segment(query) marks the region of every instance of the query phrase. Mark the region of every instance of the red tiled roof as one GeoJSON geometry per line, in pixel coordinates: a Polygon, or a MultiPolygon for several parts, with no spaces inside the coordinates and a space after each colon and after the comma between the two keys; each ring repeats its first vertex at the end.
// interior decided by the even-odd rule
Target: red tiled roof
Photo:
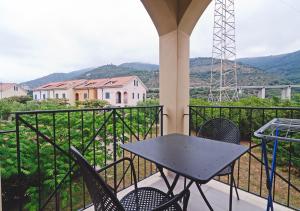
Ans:
{"type": "Polygon", "coordinates": [[[43,90],[60,89],[66,89],[73,88],[85,82],[87,80],[73,80],[69,81],[55,82],[54,82],[43,85],[33,90],[43,90]]]}
{"type": "Polygon", "coordinates": [[[118,87],[126,85],[128,82],[136,78],[136,76],[126,76],[124,77],[106,78],[91,80],[87,80],[84,84],[78,85],[80,86],[75,87],[75,89],[79,89],[94,88],[111,87],[118,87]]]}
{"type": "Polygon", "coordinates": [[[43,90],[62,89],[66,89],[73,88],[78,89],[99,88],[105,87],[110,88],[123,86],[125,85],[132,80],[136,78],[136,76],[123,76],[125,77],[106,78],[90,80],[78,80],[66,81],[49,83],[41,86],[33,90],[43,90]]]}
{"type": "Polygon", "coordinates": [[[74,88],[79,89],[93,88],[97,88],[103,86],[105,86],[103,85],[107,82],[107,78],[103,78],[105,79],[97,79],[84,81],[86,82],[74,88]]]}
{"type": "Polygon", "coordinates": [[[15,83],[0,83],[0,91],[4,91],[9,89],[15,86],[17,86],[17,84],[15,83]]]}

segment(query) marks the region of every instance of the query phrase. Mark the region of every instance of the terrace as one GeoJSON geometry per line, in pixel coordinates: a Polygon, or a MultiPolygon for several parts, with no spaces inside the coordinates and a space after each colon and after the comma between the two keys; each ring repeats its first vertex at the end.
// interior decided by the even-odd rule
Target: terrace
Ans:
{"type": "MultiPolygon", "coordinates": [[[[96,169],[105,166],[113,161],[126,156],[133,158],[132,154],[121,150],[120,144],[138,141],[163,135],[164,118],[162,105],[145,107],[68,110],[44,111],[16,113],[16,130],[1,134],[1,139],[10,147],[11,154],[5,160],[12,158],[13,162],[5,162],[2,168],[12,171],[14,176],[9,179],[2,178],[2,190],[4,194],[3,200],[6,210],[14,210],[28,208],[58,210],[90,208],[91,204],[90,198],[81,176],[77,174],[72,162],[67,155],[68,149],[72,144],[85,152],[85,156],[96,169]]],[[[235,122],[241,130],[242,138],[242,144],[250,147],[249,152],[238,160],[234,173],[240,193],[241,200],[237,202],[235,194],[233,201],[233,210],[264,210],[266,203],[266,196],[265,175],[261,159],[260,141],[253,137],[253,131],[263,123],[277,116],[296,118],[300,116],[300,108],[266,108],[190,106],[189,120],[190,124],[190,134],[193,135],[204,121],[216,117],[226,117],[235,122]]],[[[274,192],[273,196],[278,210],[299,209],[300,205],[299,188],[300,182],[298,168],[295,164],[300,157],[294,150],[295,144],[288,144],[280,143],[280,150],[274,183],[274,192]]],[[[225,176],[216,178],[204,186],[204,191],[215,210],[227,210],[228,204],[229,178],[225,176]]],[[[136,156],[134,160],[140,186],[147,185],[167,190],[154,164],[136,156]]],[[[120,176],[124,171],[125,167],[121,165],[114,170],[108,170],[102,174],[106,181],[118,190],[120,195],[132,188],[132,176],[129,172],[121,183],[120,176]]],[[[204,202],[200,198],[199,192],[192,186],[189,210],[206,210],[204,202]]],[[[176,191],[182,187],[182,177],[176,191]]]]}
{"type": "MultiPolygon", "coordinates": [[[[217,117],[224,117],[229,119],[239,126],[241,132],[242,144],[249,147],[249,151],[237,161],[234,174],[240,193],[241,200],[237,201],[234,194],[234,210],[265,210],[267,191],[265,184],[266,178],[264,172],[259,140],[253,137],[253,132],[265,123],[275,117],[300,118],[300,108],[265,108],[241,107],[189,106],[189,38],[195,25],[211,0],[162,1],[142,0],[160,36],[160,102],[161,106],[92,109],[19,112],[15,114],[15,129],[11,131],[0,131],[0,142],[6,151],[1,168],[4,170],[1,176],[2,182],[2,201],[4,205],[4,210],[64,210],[91,209],[92,204],[86,187],[82,179],[68,153],[71,145],[75,146],[83,152],[86,158],[94,168],[98,169],[125,156],[133,158],[133,155],[120,149],[120,144],[139,141],[172,133],[195,135],[201,125],[207,120],[217,117]]],[[[285,144],[281,142],[277,169],[275,174],[273,198],[276,203],[276,210],[300,209],[300,192],[299,165],[300,155],[294,143],[285,144]]],[[[204,190],[213,207],[217,210],[226,210],[228,206],[228,177],[218,177],[204,186],[204,190]]],[[[134,161],[140,185],[146,185],[165,188],[154,164],[136,156],[134,161]]],[[[132,186],[132,175],[128,175],[119,183],[120,176],[126,167],[122,166],[102,173],[103,178],[121,195],[132,186]]],[[[203,210],[207,208],[192,185],[189,210],[203,210]]],[[[182,186],[182,177],[180,183],[177,190],[182,186]]]]}

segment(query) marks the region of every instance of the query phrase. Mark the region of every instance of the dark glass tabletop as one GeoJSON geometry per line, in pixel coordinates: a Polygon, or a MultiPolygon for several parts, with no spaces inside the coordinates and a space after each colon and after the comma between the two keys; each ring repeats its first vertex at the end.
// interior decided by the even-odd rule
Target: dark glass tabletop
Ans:
{"type": "Polygon", "coordinates": [[[171,134],[139,142],[124,144],[120,147],[139,156],[155,163],[169,170],[193,180],[197,181],[203,184],[209,181],[223,169],[244,154],[248,149],[247,147],[239,145],[226,143],[197,137],[178,134],[171,134]]]}

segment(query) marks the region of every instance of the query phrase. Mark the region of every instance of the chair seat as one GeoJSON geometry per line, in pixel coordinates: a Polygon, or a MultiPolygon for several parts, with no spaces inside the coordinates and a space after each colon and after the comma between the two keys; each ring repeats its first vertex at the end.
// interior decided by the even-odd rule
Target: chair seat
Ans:
{"type": "MultiPolygon", "coordinates": [[[[165,202],[171,199],[167,194],[157,189],[149,187],[144,187],[142,188],[138,188],[139,209],[137,209],[136,202],[136,191],[133,190],[123,197],[120,201],[122,205],[126,211],[138,211],[136,210],[143,211],[149,211],[161,205],[165,202]]],[[[182,208],[177,204],[175,204],[165,210],[170,211],[182,211],[182,208]]]]}
{"type": "Polygon", "coordinates": [[[231,174],[232,169],[231,165],[230,165],[226,167],[220,172],[219,172],[217,176],[223,176],[231,174]]]}

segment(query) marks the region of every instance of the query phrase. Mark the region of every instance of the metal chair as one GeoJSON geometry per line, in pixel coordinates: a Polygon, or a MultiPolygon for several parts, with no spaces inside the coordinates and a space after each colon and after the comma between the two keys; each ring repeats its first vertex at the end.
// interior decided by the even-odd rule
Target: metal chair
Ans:
{"type": "MultiPolygon", "coordinates": [[[[238,127],[231,121],[227,119],[221,118],[216,118],[208,121],[203,124],[198,133],[197,136],[218,141],[236,144],[240,144],[240,132],[238,127]]],[[[231,175],[231,180],[232,180],[230,184],[234,184],[236,194],[239,201],[239,196],[233,174],[233,170],[234,164],[231,164],[223,169],[217,176],[222,176],[231,175]]],[[[204,199],[209,208],[212,210],[212,209],[204,195],[200,185],[198,183],[197,186],[202,196],[204,196],[204,199]]],[[[230,198],[230,204],[232,201],[232,195],[230,198]]],[[[232,188],[232,185],[229,187],[232,188]]]]}
{"type": "MultiPolygon", "coordinates": [[[[157,189],[149,187],[137,188],[137,181],[133,163],[130,158],[124,158],[117,161],[105,167],[98,171],[96,171],[74,147],[71,147],[70,152],[76,163],[79,167],[80,172],[83,177],[96,211],[161,211],[165,210],[170,211],[186,211],[190,193],[187,188],[178,194],[172,197],[161,191],[157,189]],[[99,174],[99,173],[112,167],[116,167],[117,163],[128,161],[130,164],[134,182],[134,190],[130,192],[126,195],[119,201],[116,195],[116,191],[103,180],[99,174]],[[183,207],[182,209],[178,202],[183,198],[183,207]]],[[[124,174],[121,180],[124,178],[124,174]]]]}

